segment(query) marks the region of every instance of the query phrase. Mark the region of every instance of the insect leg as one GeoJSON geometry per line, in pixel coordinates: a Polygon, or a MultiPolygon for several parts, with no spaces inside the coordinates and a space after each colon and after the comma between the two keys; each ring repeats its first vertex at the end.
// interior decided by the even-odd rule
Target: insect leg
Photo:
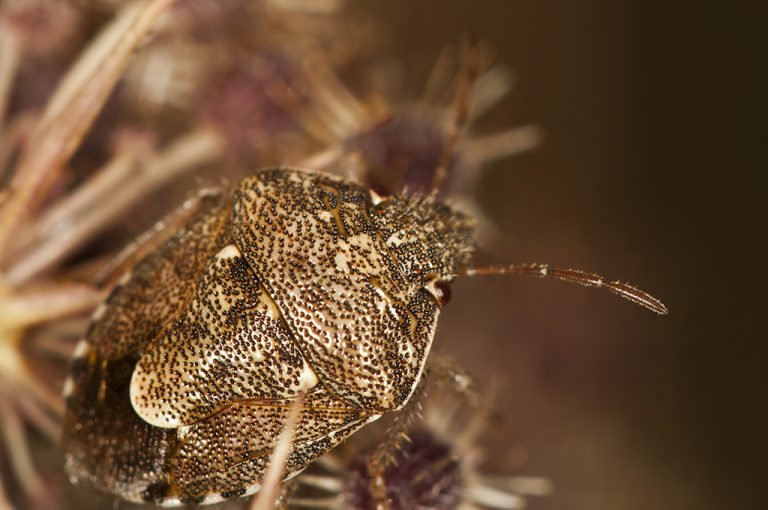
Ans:
{"type": "Polygon", "coordinates": [[[402,448],[403,442],[409,441],[408,432],[412,427],[413,421],[421,415],[422,405],[422,399],[425,393],[427,377],[422,377],[412,396],[404,407],[396,413],[392,422],[387,429],[384,439],[367,459],[367,469],[370,479],[370,491],[376,510],[388,510],[390,506],[388,498],[385,477],[386,470],[396,462],[396,455],[402,448]]]}
{"type": "Polygon", "coordinates": [[[471,407],[479,407],[481,403],[481,397],[477,390],[474,379],[467,371],[463,369],[453,357],[440,353],[433,352],[428,361],[429,376],[431,380],[441,385],[448,387],[467,402],[471,407]]]}

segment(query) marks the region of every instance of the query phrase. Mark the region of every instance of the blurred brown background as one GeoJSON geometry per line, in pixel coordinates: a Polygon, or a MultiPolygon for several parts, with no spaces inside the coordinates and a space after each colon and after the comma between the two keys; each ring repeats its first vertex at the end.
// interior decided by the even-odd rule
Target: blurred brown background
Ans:
{"type": "Polygon", "coordinates": [[[513,66],[518,79],[514,92],[480,124],[491,128],[534,122],[546,129],[545,145],[530,154],[495,164],[481,182],[479,200],[509,236],[504,261],[544,262],[589,270],[628,280],[663,298],[672,313],[663,319],[604,293],[553,282],[498,278],[458,282],[440,325],[437,342],[486,382],[496,373],[501,382],[498,400],[504,419],[491,434],[490,444],[505,444],[488,457],[488,466],[509,472],[525,459],[518,473],[548,475],[555,483],[554,495],[530,503],[535,509],[640,509],[765,508],[765,450],[760,443],[766,430],[765,335],[760,334],[765,234],[763,156],[764,125],[756,98],[765,94],[765,52],[757,40],[761,24],[757,7],[739,3],[587,0],[583,1],[368,1],[363,4],[395,28],[390,41],[393,55],[407,58],[409,69],[424,70],[443,46],[470,32],[496,46],[498,62],[513,66]]]}

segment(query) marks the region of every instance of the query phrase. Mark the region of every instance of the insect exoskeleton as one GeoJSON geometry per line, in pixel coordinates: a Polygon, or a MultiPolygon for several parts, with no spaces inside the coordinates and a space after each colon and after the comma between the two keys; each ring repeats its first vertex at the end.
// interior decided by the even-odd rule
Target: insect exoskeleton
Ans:
{"type": "Polygon", "coordinates": [[[168,507],[188,502],[209,503],[257,491],[288,410],[299,394],[305,395],[286,468],[288,477],[383,413],[401,408],[409,399],[420,381],[433,338],[440,308],[449,298],[448,285],[466,264],[472,252],[472,220],[429,196],[383,195],[338,177],[292,168],[268,168],[245,179],[229,194],[204,195],[195,214],[179,231],[136,264],[95,313],[85,339],[78,345],[66,385],[67,409],[65,440],[67,470],[72,480],[133,501],[151,501],[168,507]]]}

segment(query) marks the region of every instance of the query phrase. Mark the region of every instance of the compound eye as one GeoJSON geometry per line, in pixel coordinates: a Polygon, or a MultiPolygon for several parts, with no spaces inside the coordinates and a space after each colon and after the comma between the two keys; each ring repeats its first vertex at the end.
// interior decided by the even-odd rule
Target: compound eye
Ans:
{"type": "Polygon", "coordinates": [[[437,280],[429,283],[426,288],[432,295],[438,305],[442,307],[450,301],[451,295],[451,290],[450,285],[447,281],[437,280]]]}

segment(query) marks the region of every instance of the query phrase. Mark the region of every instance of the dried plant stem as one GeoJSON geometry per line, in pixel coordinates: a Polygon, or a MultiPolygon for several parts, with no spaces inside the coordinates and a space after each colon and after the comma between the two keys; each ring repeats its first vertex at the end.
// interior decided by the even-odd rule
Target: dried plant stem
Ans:
{"type": "Polygon", "coordinates": [[[44,358],[65,364],[71,359],[75,347],[75,343],[80,335],[85,331],[88,323],[88,319],[80,319],[70,323],[77,326],[76,330],[71,332],[66,331],[69,322],[64,319],[60,319],[56,321],[56,333],[47,334],[41,338],[34,340],[34,348],[41,358],[44,358]]]}
{"type": "MultiPolygon", "coordinates": [[[[65,286],[29,291],[19,294],[8,293],[0,298],[0,389],[9,388],[22,397],[18,398],[7,395],[0,395],[0,399],[9,407],[14,399],[19,409],[42,431],[51,438],[58,435],[57,425],[50,419],[49,412],[58,418],[63,415],[64,407],[60,396],[35,377],[29,370],[19,349],[19,345],[24,329],[29,325],[70,315],[93,307],[103,298],[103,294],[90,287],[82,285],[65,285],[65,286]]],[[[15,459],[16,452],[11,450],[11,457],[15,459]]],[[[13,422],[9,422],[5,425],[13,426],[13,422]]]]}
{"type": "Polygon", "coordinates": [[[510,70],[503,66],[496,66],[481,74],[477,78],[474,84],[469,107],[469,118],[468,122],[471,124],[490,110],[506,95],[513,89],[514,79],[510,70]]]}
{"type": "Polygon", "coordinates": [[[29,372],[19,351],[16,347],[5,342],[0,342],[0,381],[4,386],[13,387],[16,392],[30,396],[46,406],[51,412],[60,417],[64,415],[64,405],[58,393],[52,391],[29,372]]]}
{"type": "Polygon", "coordinates": [[[306,63],[307,73],[310,83],[315,89],[320,99],[327,107],[329,112],[334,113],[338,123],[344,130],[345,138],[358,131],[361,126],[371,121],[365,107],[349,90],[340,80],[335,72],[333,72],[322,58],[307,58],[306,63]]]}
{"type": "Polygon", "coordinates": [[[306,157],[299,161],[298,166],[315,170],[322,170],[338,160],[341,155],[341,149],[338,147],[331,147],[333,148],[326,149],[306,157]]]}
{"type": "Polygon", "coordinates": [[[539,477],[529,477],[517,476],[513,477],[501,476],[475,475],[485,485],[495,486],[500,487],[518,494],[536,496],[544,496],[550,494],[553,489],[553,485],[551,481],[545,478],[539,477]]]}
{"type": "Polygon", "coordinates": [[[291,498],[290,503],[292,508],[305,508],[324,509],[328,510],[335,509],[343,509],[344,507],[343,501],[340,497],[333,497],[321,498],[291,498]]]}
{"type": "MultiPolygon", "coordinates": [[[[320,489],[329,492],[340,492],[343,488],[343,484],[339,477],[335,476],[323,476],[304,473],[301,476],[301,483],[304,485],[320,489]]],[[[291,499],[292,503],[295,500],[291,499]]]]}
{"type": "Polygon", "coordinates": [[[445,92],[445,85],[448,81],[453,79],[453,70],[456,65],[455,49],[446,47],[441,50],[437,58],[431,68],[419,100],[417,104],[432,107],[434,102],[443,96],[445,92]]]}
{"type": "MultiPolygon", "coordinates": [[[[54,230],[51,236],[41,241],[36,250],[15,262],[9,269],[6,276],[8,283],[13,286],[18,286],[51,267],[79,247],[96,233],[120,217],[141,198],[184,172],[218,159],[223,155],[226,146],[223,138],[213,130],[202,128],[183,135],[163,151],[142,165],[134,164],[130,170],[136,176],[124,182],[114,179],[110,180],[111,189],[102,189],[102,183],[83,193],[101,192],[100,196],[81,197],[82,201],[91,204],[73,221],[64,223],[70,228],[54,230]]],[[[113,172],[121,174],[128,170],[116,163],[113,172]]]]}
{"type": "Polygon", "coordinates": [[[31,225],[20,232],[18,244],[12,255],[28,252],[32,245],[38,245],[42,242],[45,235],[55,230],[57,226],[67,226],[75,224],[75,219],[89,210],[95,209],[97,202],[111,196],[120,185],[124,184],[135,170],[137,162],[135,157],[131,154],[119,153],[112,158],[87,181],[47,209],[45,213],[31,225]]]}
{"type": "Polygon", "coordinates": [[[523,497],[496,489],[489,486],[476,484],[472,484],[464,488],[466,493],[465,497],[482,505],[492,508],[513,510],[525,507],[526,501],[523,497]]]}
{"type": "Polygon", "coordinates": [[[124,70],[132,53],[153,27],[158,17],[174,0],[147,0],[139,4],[131,4],[123,9],[117,17],[96,39],[74,66],[50,102],[42,120],[22,155],[11,185],[10,195],[0,207],[0,260],[2,260],[13,235],[26,216],[37,208],[57,174],[78,147],[124,70]]]}
{"type": "Polygon", "coordinates": [[[0,22],[0,138],[5,137],[4,125],[11,91],[17,72],[21,56],[20,42],[16,33],[6,23],[0,22]]]}
{"type": "Polygon", "coordinates": [[[52,417],[47,408],[40,402],[34,399],[29,399],[22,395],[16,394],[13,398],[14,403],[23,416],[41,432],[45,435],[48,440],[53,444],[57,444],[61,438],[61,426],[57,418],[52,417]]]}
{"type": "Polygon", "coordinates": [[[313,91],[313,101],[311,113],[318,118],[322,120],[325,126],[337,140],[346,140],[371,121],[364,107],[349,91],[327,67],[320,59],[314,59],[308,58],[305,63],[307,80],[313,91]]]}
{"type": "Polygon", "coordinates": [[[285,474],[285,469],[291,450],[294,436],[301,417],[304,399],[304,394],[300,393],[295,399],[290,408],[282,430],[278,438],[277,444],[272,453],[269,464],[263,479],[261,488],[251,505],[250,510],[274,510],[285,474]]]}
{"type": "Polygon", "coordinates": [[[432,183],[431,190],[439,191],[447,176],[448,168],[455,156],[470,118],[471,92],[479,71],[479,58],[478,49],[475,44],[467,42],[464,48],[463,55],[462,72],[456,84],[455,99],[455,116],[453,124],[446,137],[440,162],[435,170],[432,183]]]}
{"type": "Polygon", "coordinates": [[[0,510],[13,510],[12,506],[8,500],[5,493],[5,489],[2,482],[2,479],[0,479],[0,510]]]}
{"type": "Polygon", "coordinates": [[[497,159],[503,158],[519,154],[530,150],[536,147],[541,143],[542,133],[539,127],[532,125],[528,125],[510,129],[499,133],[474,139],[466,142],[465,147],[466,151],[475,160],[483,163],[487,163],[497,159]]]}
{"type": "Polygon", "coordinates": [[[23,424],[17,412],[5,398],[0,398],[0,422],[12,468],[17,478],[27,494],[40,494],[44,492],[44,483],[35,469],[33,465],[23,424]]]}
{"type": "Polygon", "coordinates": [[[24,138],[28,136],[32,131],[39,120],[39,113],[26,112],[17,115],[8,122],[7,126],[0,127],[0,182],[4,181],[5,175],[8,170],[8,164],[14,154],[19,148],[20,144],[24,138]]]}
{"type": "Polygon", "coordinates": [[[15,293],[0,297],[0,331],[11,329],[22,329],[30,325],[56,319],[92,309],[104,298],[104,293],[91,286],[79,284],[65,284],[62,285],[15,293]]]}
{"type": "Polygon", "coordinates": [[[159,221],[154,224],[152,228],[142,234],[101,267],[94,278],[94,283],[101,288],[111,288],[119,279],[126,272],[148,254],[160,246],[166,241],[172,237],[199,213],[206,197],[221,196],[224,192],[223,188],[214,187],[200,189],[196,195],[186,200],[181,206],[159,221]]]}

